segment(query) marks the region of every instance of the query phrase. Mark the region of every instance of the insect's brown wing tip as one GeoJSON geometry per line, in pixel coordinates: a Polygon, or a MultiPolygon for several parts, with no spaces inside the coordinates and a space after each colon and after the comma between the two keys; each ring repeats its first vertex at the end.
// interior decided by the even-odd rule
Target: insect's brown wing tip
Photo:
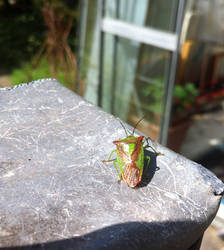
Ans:
{"type": "Polygon", "coordinates": [[[133,188],[141,181],[141,177],[139,169],[135,166],[132,165],[134,164],[129,164],[131,165],[126,166],[126,168],[125,168],[123,173],[124,175],[124,180],[128,186],[133,188]]]}

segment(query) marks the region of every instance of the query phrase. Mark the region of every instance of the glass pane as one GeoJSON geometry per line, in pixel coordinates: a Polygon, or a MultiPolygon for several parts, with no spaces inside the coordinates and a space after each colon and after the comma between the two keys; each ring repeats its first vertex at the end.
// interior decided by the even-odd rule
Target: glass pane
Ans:
{"type": "Polygon", "coordinates": [[[103,108],[126,121],[130,124],[135,125],[140,118],[145,117],[144,121],[139,126],[140,129],[154,139],[158,139],[160,129],[159,129],[161,118],[163,111],[163,102],[165,86],[167,81],[170,57],[170,53],[164,50],[126,39],[118,38],[114,38],[114,36],[105,34],[104,67],[103,96],[103,108]]]}
{"type": "MultiPolygon", "coordinates": [[[[176,151],[180,151],[182,143],[184,142],[184,136],[189,133],[190,140],[187,143],[188,152],[181,152],[192,159],[192,155],[199,154],[208,153],[209,141],[214,131],[219,131],[214,124],[206,134],[204,128],[205,123],[203,116],[205,117],[209,110],[215,112],[219,109],[224,98],[224,14],[224,4],[223,0],[218,0],[214,1],[210,0],[199,0],[197,1],[186,1],[185,11],[183,21],[180,48],[180,55],[178,63],[176,82],[174,90],[173,108],[172,113],[169,134],[168,146],[176,151]],[[200,113],[200,118],[201,122],[195,121],[193,114],[200,113]],[[204,142],[200,141],[199,138],[204,138],[204,142]],[[188,150],[196,147],[198,150],[188,150]]],[[[216,140],[220,135],[214,133],[216,140]]]]}
{"type": "Polygon", "coordinates": [[[170,58],[171,54],[165,50],[145,45],[141,45],[138,56],[138,64],[135,76],[134,94],[131,102],[129,114],[129,118],[132,123],[136,123],[140,118],[144,116],[145,118],[139,127],[144,133],[148,134],[151,138],[155,139],[159,138],[161,118],[162,118],[163,110],[164,93],[168,79],[169,71],[170,58]]]}
{"type": "Polygon", "coordinates": [[[179,0],[168,0],[170,1],[159,0],[155,1],[151,0],[143,0],[139,1],[133,0],[123,0],[121,1],[117,0],[111,1],[108,0],[105,2],[106,6],[106,11],[105,15],[108,17],[118,19],[128,23],[143,26],[147,26],[149,27],[166,31],[174,32],[175,29],[176,15],[179,0]]]}
{"type": "MultiPolygon", "coordinates": [[[[163,102],[167,86],[171,53],[165,50],[143,44],[133,40],[115,36],[108,33],[104,33],[103,44],[99,39],[99,27],[94,26],[93,21],[89,27],[87,22],[87,32],[85,41],[90,44],[84,50],[84,57],[88,47],[89,51],[83,66],[87,68],[86,73],[81,76],[86,79],[85,86],[85,98],[93,103],[97,104],[99,85],[99,76],[103,75],[102,88],[102,96],[100,101],[104,110],[117,116],[131,124],[135,125],[138,120],[144,116],[146,117],[142,123],[142,131],[154,139],[158,139],[160,132],[160,124],[162,120],[163,110],[163,102]],[[100,64],[99,52],[102,52],[103,58],[103,65],[100,64]],[[95,30],[90,36],[91,28],[95,30]],[[91,39],[86,39],[89,35],[91,39]],[[102,72],[99,70],[103,68],[102,72]]],[[[177,6],[178,1],[170,0],[172,1],[153,1],[143,0],[139,1],[133,0],[115,0],[111,1],[105,0],[105,11],[104,16],[129,23],[134,25],[146,27],[147,26],[168,31],[174,31],[177,6]],[[158,11],[157,5],[160,7],[158,11]],[[163,20],[159,20],[160,16],[163,20]]],[[[93,10],[89,7],[87,16],[94,14],[96,22],[101,18],[100,13],[93,10]]],[[[90,0],[87,5],[90,6],[90,0]]]]}
{"type": "Polygon", "coordinates": [[[168,0],[170,1],[158,0],[156,1],[150,0],[148,4],[146,20],[145,25],[154,28],[166,31],[174,32],[175,31],[175,27],[177,11],[179,0],[168,0]]]}
{"type": "Polygon", "coordinates": [[[130,23],[138,25],[144,25],[144,22],[146,15],[148,0],[143,0],[139,1],[133,0],[116,0],[110,1],[112,0],[106,0],[105,3],[106,10],[105,12],[105,16],[110,18],[117,19],[130,23]]]}
{"type": "Polygon", "coordinates": [[[103,77],[104,75],[103,84],[103,106],[107,111],[112,113],[120,117],[125,120],[127,119],[127,115],[129,107],[129,101],[131,94],[133,91],[133,85],[135,77],[135,72],[137,64],[137,60],[139,43],[126,39],[116,38],[112,35],[108,34],[105,34],[105,38],[104,63],[104,68],[103,77]]]}

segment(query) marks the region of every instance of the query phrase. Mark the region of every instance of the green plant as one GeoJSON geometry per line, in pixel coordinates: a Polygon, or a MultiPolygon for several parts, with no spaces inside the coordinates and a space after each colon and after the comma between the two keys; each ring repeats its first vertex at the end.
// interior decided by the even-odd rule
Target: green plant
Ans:
{"type": "MultiPolygon", "coordinates": [[[[44,78],[54,78],[54,77],[51,72],[50,65],[46,59],[47,58],[41,58],[43,59],[39,62],[38,67],[33,68],[32,64],[28,63],[25,63],[20,67],[13,70],[9,77],[11,81],[12,85],[15,85],[28,82],[39,79],[44,78]]],[[[58,77],[57,80],[58,80],[65,86],[71,88],[65,78],[65,77],[64,73],[62,69],[58,69],[57,73],[58,77]]],[[[70,78],[74,77],[74,71],[73,74],[71,72],[70,78]]]]}
{"type": "MultiPolygon", "coordinates": [[[[196,99],[196,98],[199,94],[199,92],[195,86],[194,83],[188,83],[184,85],[175,85],[174,89],[173,98],[173,113],[172,111],[173,116],[186,115],[190,114],[193,108],[193,104],[195,103],[196,99]]],[[[145,99],[145,103],[149,106],[149,110],[155,113],[160,114],[162,113],[163,105],[162,106],[164,92],[163,89],[163,81],[165,81],[161,78],[155,78],[152,83],[153,84],[149,84],[144,88],[142,88],[142,98],[145,99]]]]}
{"type": "Polygon", "coordinates": [[[155,78],[151,84],[149,84],[144,88],[142,88],[142,98],[145,99],[145,103],[146,103],[150,102],[149,109],[151,111],[157,113],[161,113],[162,111],[163,90],[162,88],[163,84],[163,79],[161,78],[155,78]]]}
{"type": "Polygon", "coordinates": [[[192,106],[195,102],[196,98],[199,94],[199,92],[193,83],[188,83],[184,85],[176,85],[174,89],[174,101],[173,112],[174,116],[176,113],[177,115],[183,112],[187,112],[189,113],[192,109],[193,108],[192,106]]]}

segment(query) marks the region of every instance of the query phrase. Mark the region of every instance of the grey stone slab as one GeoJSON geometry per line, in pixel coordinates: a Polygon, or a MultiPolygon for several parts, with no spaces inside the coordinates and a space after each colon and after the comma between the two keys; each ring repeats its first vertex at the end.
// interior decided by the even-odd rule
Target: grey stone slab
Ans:
{"type": "Polygon", "coordinates": [[[216,214],[224,189],[223,183],[205,168],[187,159],[152,141],[151,145],[165,156],[156,156],[151,150],[145,153],[151,156],[150,166],[138,188],[132,189],[123,182],[117,183],[118,177],[112,163],[103,164],[102,162],[114,148],[112,141],[125,137],[124,131],[116,118],[84,100],[52,79],[45,79],[22,85],[16,88],[0,90],[0,249],[154,249],[187,249],[197,241],[211,222],[216,214]]]}

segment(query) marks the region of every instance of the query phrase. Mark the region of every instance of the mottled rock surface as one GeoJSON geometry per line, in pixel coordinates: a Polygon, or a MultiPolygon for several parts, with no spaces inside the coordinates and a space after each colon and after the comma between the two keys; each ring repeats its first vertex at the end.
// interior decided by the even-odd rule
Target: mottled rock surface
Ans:
{"type": "Polygon", "coordinates": [[[117,119],[84,100],[52,79],[44,79],[10,89],[0,89],[0,249],[154,249],[186,249],[199,239],[216,214],[224,188],[223,183],[214,176],[211,172],[199,165],[153,142],[150,143],[155,149],[165,155],[156,157],[154,153],[147,151],[151,158],[149,171],[145,173],[143,180],[137,189],[131,189],[124,182],[118,183],[118,177],[112,163],[103,164],[102,160],[107,158],[109,154],[114,148],[112,141],[126,136],[117,119]]]}

